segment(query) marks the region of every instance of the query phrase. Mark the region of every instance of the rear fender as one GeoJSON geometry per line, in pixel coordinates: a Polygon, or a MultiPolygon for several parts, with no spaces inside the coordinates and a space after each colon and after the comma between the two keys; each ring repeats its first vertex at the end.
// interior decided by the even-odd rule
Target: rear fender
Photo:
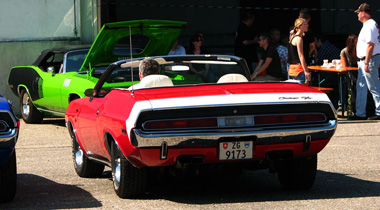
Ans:
{"type": "Polygon", "coordinates": [[[42,89],[39,88],[41,87],[43,80],[39,72],[41,72],[41,71],[38,67],[34,66],[16,66],[11,69],[9,75],[8,80],[8,84],[9,86],[12,90],[15,95],[20,93],[19,87],[22,86],[27,87],[29,96],[31,97],[33,101],[37,100],[43,97],[42,89]]]}
{"type": "Polygon", "coordinates": [[[105,141],[105,147],[107,150],[109,155],[111,156],[111,143],[114,142],[116,143],[128,161],[133,165],[138,168],[141,168],[145,166],[143,163],[140,153],[139,149],[131,145],[127,135],[122,132],[118,136],[118,139],[114,137],[118,135],[111,134],[114,132],[107,130],[104,135],[105,141]]]}

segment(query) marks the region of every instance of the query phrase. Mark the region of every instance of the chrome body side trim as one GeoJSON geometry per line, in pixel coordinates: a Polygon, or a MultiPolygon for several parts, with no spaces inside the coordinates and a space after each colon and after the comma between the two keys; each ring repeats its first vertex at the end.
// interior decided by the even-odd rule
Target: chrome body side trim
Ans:
{"type": "Polygon", "coordinates": [[[56,115],[64,117],[65,115],[65,113],[58,112],[45,109],[39,108],[37,108],[39,111],[47,113],[53,113],[51,114],[56,115]]]}

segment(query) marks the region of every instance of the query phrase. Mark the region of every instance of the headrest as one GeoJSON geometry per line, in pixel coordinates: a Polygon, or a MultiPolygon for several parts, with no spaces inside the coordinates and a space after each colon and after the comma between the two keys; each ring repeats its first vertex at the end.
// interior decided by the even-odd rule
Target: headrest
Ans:
{"type": "Polygon", "coordinates": [[[302,83],[298,80],[292,79],[287,79],[289,80],[285,80],[285,82],[292,83],[296,83],[300,84],[302,83]]]}
{"type": "Polygon", "coordinates": [[[168,76],[164,75],[148,75],[143,78],[139,84],[139,87],[144,88],[152,87],[169,86],[173,86],[173,84],[171,80],[168,76]]]}
{"type": "Polygon", "coordinates": [[[240,74],[227,74],[223,76],[218,80],[217,84],[218,83],[222,83],[239,82],[248,82],[248,79],[244,76],[240,74]]]}

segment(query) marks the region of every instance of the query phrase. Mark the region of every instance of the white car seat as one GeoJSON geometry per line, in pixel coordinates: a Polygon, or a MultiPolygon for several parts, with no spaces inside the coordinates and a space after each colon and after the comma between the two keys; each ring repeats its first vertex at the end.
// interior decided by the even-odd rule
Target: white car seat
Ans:
{"type": "Polygon", "coordinates": [[[172,86],[173,86],[173,83],[169,77],[165,75],[148,75],[143,78],[139,84],[134,85],[129,88],[129,90],[133,89],[137,89],[153,87],[172,86]]]}
{"type": "Polygon", "coordinates": [[[240,74],[227,74],[223,76],[216,82],[218,83],[222,83],[239,82],[248,82],[248,79],[244,76],[240,74]]]}

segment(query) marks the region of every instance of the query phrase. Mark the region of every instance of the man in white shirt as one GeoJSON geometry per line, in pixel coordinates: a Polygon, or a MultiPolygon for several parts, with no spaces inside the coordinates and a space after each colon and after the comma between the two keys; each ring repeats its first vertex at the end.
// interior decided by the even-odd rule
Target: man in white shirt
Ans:
{"type": "Polygon", "coordinates": [[[357,56],[360,60],[359,65],[357,84],[357,88],[356,111],[355,116],[348,119],[357,120],[362,120],[366,119],[366,108],[367,90],[371,91],[375,104],[375,116],[369,117],[368,120],[380,120],[380,85],[379,74],[378,70],[380,65],[380,31],[379,27],[375,21],[371,18],[371,14],[372,10],[367,3],[362,3],[359,7],[355,12],[358,13],[358,20],[364,24],[361,30],[358,38],[357,47],[357,56]]]}

